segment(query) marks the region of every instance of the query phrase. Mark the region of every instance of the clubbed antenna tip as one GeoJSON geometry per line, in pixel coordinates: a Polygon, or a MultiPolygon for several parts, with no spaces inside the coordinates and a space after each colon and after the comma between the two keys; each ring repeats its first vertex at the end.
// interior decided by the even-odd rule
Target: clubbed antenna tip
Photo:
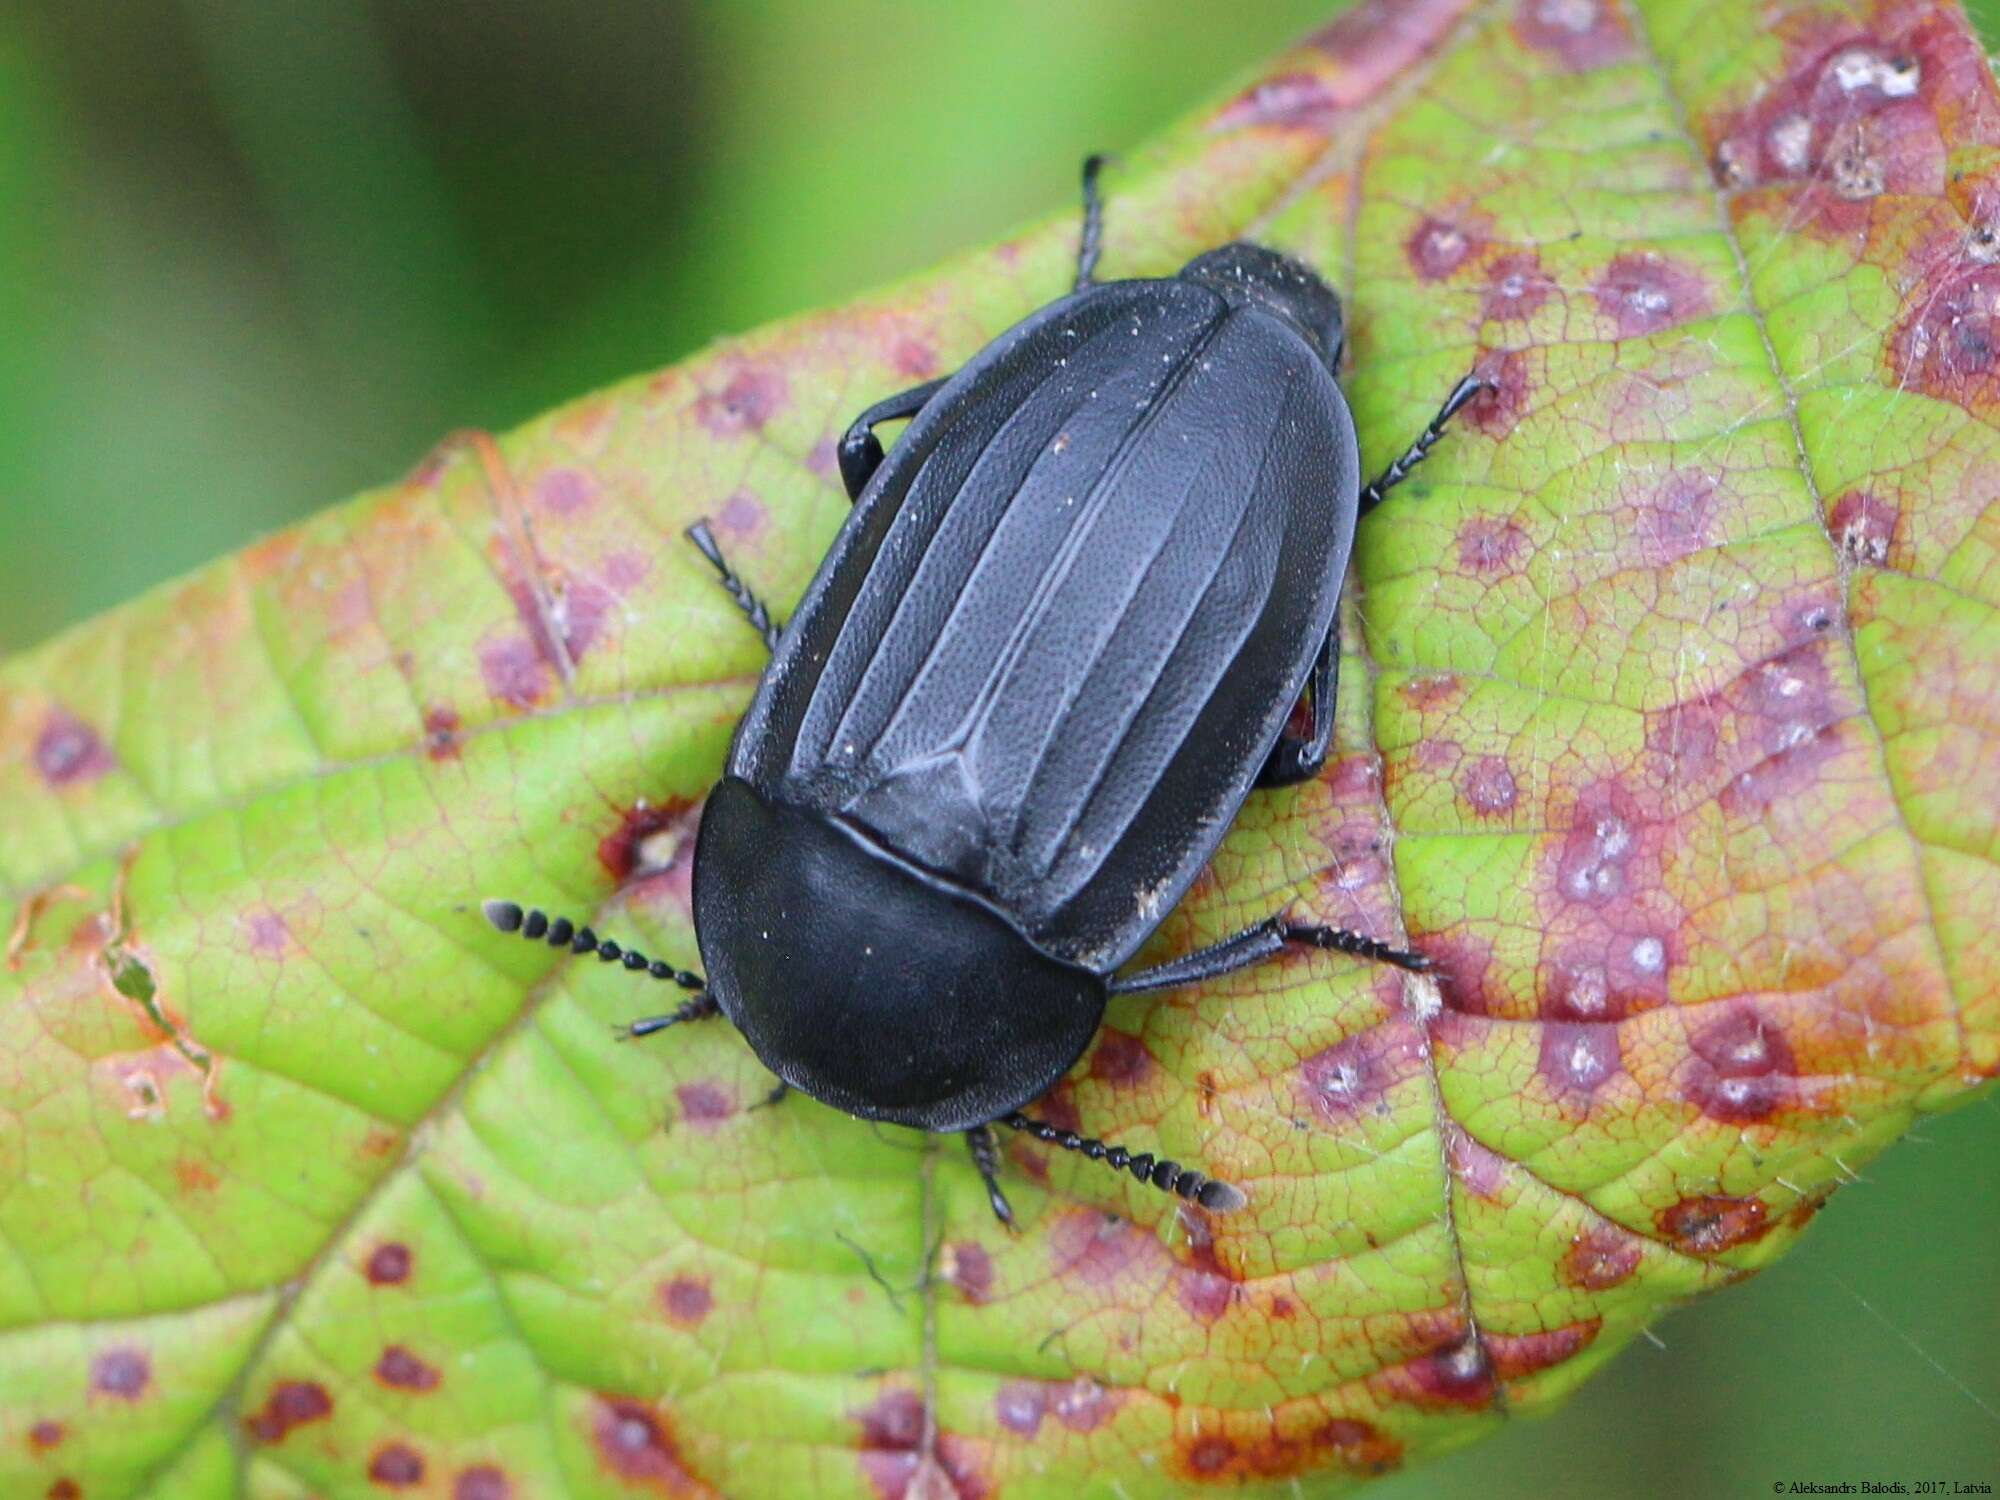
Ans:
{"type": "Polygon", "coordinates": [[[519,931],[523,924],[525,915],[522,907],[510,901],[491,899],[482,902],[481,910],[489,922],[499,931],[510,934],[519,931]]]}

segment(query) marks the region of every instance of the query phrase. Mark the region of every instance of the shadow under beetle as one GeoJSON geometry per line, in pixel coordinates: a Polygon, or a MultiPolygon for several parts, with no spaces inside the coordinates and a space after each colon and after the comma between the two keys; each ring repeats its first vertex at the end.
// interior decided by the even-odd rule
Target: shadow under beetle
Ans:
{"type": "Polygon", "coordinates": [[[1216,1212],[1241,1207],[1244,1193],[1189,1167],[1062,1130],[1019,1112],[1063,1076],[1090,1044],[1110,995],[1187,985],[1261,961],[1292,945],[1331,949],[1421,972],[1429,961],[1361,934],[1274,916],[1221,942],[1159,966],[1118,974],[1205,866],[1251,789],[1308,780],[1324,765],[1334,720],[1339,600],[1357,522],[1428,453],[1449,419],[1487,384],[1468,375],[1407,452],[1364,489],[1350,412],[1335,379],[1345,338],[1339,298],[1305,265],[1246,241],[1199,255],[1174,278],[1094,282],[1102,225],[1095,156],[1084,164],[1085,209],[1075,290],[1001,335],[955,374],[875,403],[849,426],[837,454],[853,508],[794,616],[782,627],[730,567],[703,522],[687,533],[773,654],[701,820],[693,872],[694,918],[706,979],[511,902],[485,903],[495,927],[646,973],[695,993],[676,1010],[625,1027],[629,1038],[724,1014],[783,1083],[855,1116],[966,1136],[996,1215],[1011,1224],[990,1126],[998,1123],[1107,1163],[1216,1212]],[[911,420],[886,459],[876,425],[911,420]],[[1301,701],[1310,704],[1309,732],[1287,728],[1301,701]]]}

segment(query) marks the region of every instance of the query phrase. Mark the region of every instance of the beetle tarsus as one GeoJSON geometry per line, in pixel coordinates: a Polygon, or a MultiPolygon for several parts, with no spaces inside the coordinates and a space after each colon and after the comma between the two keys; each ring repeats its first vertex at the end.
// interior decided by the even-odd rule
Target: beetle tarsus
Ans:
{"type": "Polygon", "coordinates": [[[1111,158],[1105,153],[1093,153],[1085,158],[1082,169],[1082,185],[1084,212],[1079,241],[1079,251],[1075,290],[1082,291],[1093,285],[1093,276],[1101,254],[1103,230],[1103,208],[1097,179],[1103,167],[1111,158]]]}
{"type": "Polygon", "coordinates": [[[1244,1206],[1249,1201],[1240,1189],[1169,1159],[1156,1158],[1152,1153],[1131,1153],[1127,1148],[1070,1131],[1015,1111],[1004,1116],[997,1122],[1042,1141],[1129,1173],[1137,1180],[1216,1212],[1231,1212],[1244,1206]]]}
{"type": "Polygon", "coordinates": [[[883,422],[905,420],[915,417],[934,394],[946,383],[944,379],[936,379],[891,396],[870,406],[851,422],[836,449],[837,463],[850,501],[858,501],[869,480],[885,458],[884,449],[873,428],[883,422]]]}
{"type": "Polygon", "coordinates": [[[1415,973],[1426,973],[1432,968],[1432,961],[1424,955],[1388,944],[1362,933],[1316,924],[1295,923],[1279,918],[1279,934],[1285,941],[1393,965],[1415,973]]]}
{"type": "Polygon", "coordinates": [[[1480,393],[1494,388],[1494,382],[1488,377],[1475,372],[1461,378],[1423,433],[1377,479],[1362,490],[1359,500],[1359,514],[1364,516],[1383,501],[1389,491],[1408,477],[1409,473],[1427,457],[1455,415],[1480,393]]]}
{"type": "Polygon", "coordinates": [[[636,1040],[682,1023],[709,1018],[719,1014],[719,1005],[712,996],[704,993],[694,996],[671,1012],[639,1019],[614,1027],[614,1034],[622,1041],[636,1040]]]}
{"type": "Polygon", "coordinates": [[[989,1125],[980,1125],[964,1131],[969,1154],[987,1192],[989,1203],[996,1218],[1010,1229],[1016,1227],[1013,1211],[998,1182],[1000,1158],[998,1143],[989,1125]]]}

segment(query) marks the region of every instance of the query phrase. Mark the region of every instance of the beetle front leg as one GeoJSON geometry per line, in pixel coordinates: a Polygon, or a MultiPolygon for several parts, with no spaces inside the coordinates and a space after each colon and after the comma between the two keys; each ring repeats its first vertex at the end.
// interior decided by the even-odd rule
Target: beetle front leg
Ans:
{"type": "Polygon", "coordinates": [[[981,1124],[964,1132],[970,1155],[986,1189],[992,1211],[1001,1222],[1011,1229],[1015,1222],[1011,1207],[998,1183],[999,1149],[991,1128],[981,1124]]]}
{"type": "Polygon", "coordinates": [[[850,502],[857,500],[884,457],[883,447],[873,430],[878,423],[913,418],[946,381],[940,378],[888,397],[864,410],[848,427],[837,448],[838,464],[850,502]]]}
{"type": "Polygon", "coordinates": [[[1285,787],[1314,779],[1321,772],[1328,754],[1334,722],[1337,688],[1340,644],[1340,624],[1337,612],[1314,666],[1309,686],[1313,716],[1311,736],[1295,737],[1287,730],[1274,746],[1256,781],[1259,787],[1285,787]]]}

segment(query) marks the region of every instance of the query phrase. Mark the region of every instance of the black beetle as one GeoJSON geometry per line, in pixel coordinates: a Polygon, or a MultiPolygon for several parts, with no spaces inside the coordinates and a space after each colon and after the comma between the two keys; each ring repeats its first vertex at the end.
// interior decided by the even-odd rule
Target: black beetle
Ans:
{"type": "Polygon", "coordinates": [[[1357,520],[1427,454],[1451,416],[1486,384],[1467,376],[1407,453],[1364,490],[1350,413],[1336,380],[1345,334],[1339,299],[1308,267],[1246,241],[1200,255],[1173,278],[1094,283],[1102,214],[1090,158],[1076,289],[998,337],[957,373],[872,405],[846,431],[838,461],[854,507],[790,623],[782,628],[726,563],[704,523],[688,532],[774,653],[702,817],[694,862],[694,917],[706,980],[509,901],[485,904],[496,927],[648,972],[698,993],[675,1011],[624,1028],[631,1037],[721,1012],[783,1083],[856,1116],[967,1136],[996,1213],[1009,1222],[990,1125],[998,1122],[1104,1161],[1215,1211],[1241,1206],[1243,1193],[1198,1171],[1067,1132],[1020,1114],[1085,1052],[1110,995],[1185,985],[1254,963],[1298,943],[1424,970],[1427,960],[1363,935],[1276,916],[1210,947],[1152,968],[1117,976],[1207,863],[1250,790],[1309,779],[1325,762],[1335,710],[1339,599],[1357,520]],[[886,460],[874,426],[903,418],[911,424],[886,460]],[[1310,732],[1287,730],[1294,706],[1308,699],[1310,732]]]}

